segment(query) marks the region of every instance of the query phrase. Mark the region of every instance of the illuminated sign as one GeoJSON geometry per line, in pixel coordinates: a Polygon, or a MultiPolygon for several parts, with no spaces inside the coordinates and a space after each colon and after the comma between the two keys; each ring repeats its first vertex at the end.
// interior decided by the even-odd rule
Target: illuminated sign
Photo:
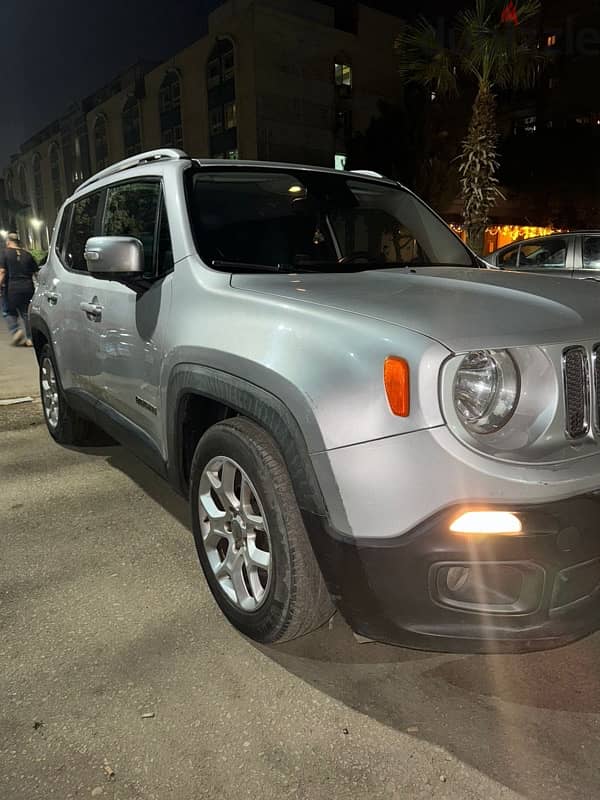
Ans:
{"type": "Polygon", "coordinates": [[[516,26],[520,23],[519,22],[516,4],[514,0],[510,0],[504,8],[501,15],[501,22],[509,24],[511,23],[516,26]]]}

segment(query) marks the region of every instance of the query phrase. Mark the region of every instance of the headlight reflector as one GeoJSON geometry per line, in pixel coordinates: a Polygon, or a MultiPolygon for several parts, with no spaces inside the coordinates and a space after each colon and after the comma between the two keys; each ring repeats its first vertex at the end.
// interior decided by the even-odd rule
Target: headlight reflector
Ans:
{"type": "Polygon", "coordinates": [[[463,359],[455,376],[453,393],[456,412],[465,428],[473,433],[484,434],[496,432],[508,422],[516,407],[519,398],[520,384],[519,374],[515,362],[506,350],[481,350],[468,353],[463,359]]]}

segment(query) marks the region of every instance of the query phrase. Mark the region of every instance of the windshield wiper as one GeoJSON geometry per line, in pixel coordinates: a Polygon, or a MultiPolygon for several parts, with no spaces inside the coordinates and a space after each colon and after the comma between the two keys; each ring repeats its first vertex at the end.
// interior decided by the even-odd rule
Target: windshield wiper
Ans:
{"type": "Polygon", "coordinates": [[[287,268],[282,265],[273,265],[253,263],[222,260],[211,260],[211,266],[217,269],[235,270],[244,271],[269,272],[287,272],[287,268]]]}
{"type": "Polygon", "coordinates": [[[322,271],[339,272],[340,274],[367,271],[371,271],[386,268],[404,268],[409,269],[416,265],[405,262],[385,262],[373,259],[368,261],[351,261],[347,262],[341,261],[315,261],[308,264],[302,264],[301,268],[317,272],[322,271]]]}
{"type": "Polygon", "coordinates": [[[298,266],[287,264],[280,264],[276,265],[222,260],[211,260],[211,266],[217,269],[223,269],[228,271],[261,272],[288,274],[315,272],[320,271],[307,266],[298,266]]]}

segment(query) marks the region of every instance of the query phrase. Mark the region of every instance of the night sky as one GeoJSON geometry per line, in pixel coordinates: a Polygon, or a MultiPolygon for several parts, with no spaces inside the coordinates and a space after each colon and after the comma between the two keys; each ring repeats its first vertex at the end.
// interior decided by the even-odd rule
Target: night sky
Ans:
{"type": "MultiPolygon", "coordinates": [[[[90,0],[2,0],[2,42],[0,49],[3,100],[0,115],[0,168],[22,142],[64,112],[69,104],[91,93],[109,81],[116,73],[140,60],[161,60],[202,36],[206,29],[206,16],[221,0],[90,0]]],[[[414,3],[403,0],[366,0],[367,4],[412,16],[418,11],[436,13],[448,4],[448,0],[420,0],[414,3]]]]}

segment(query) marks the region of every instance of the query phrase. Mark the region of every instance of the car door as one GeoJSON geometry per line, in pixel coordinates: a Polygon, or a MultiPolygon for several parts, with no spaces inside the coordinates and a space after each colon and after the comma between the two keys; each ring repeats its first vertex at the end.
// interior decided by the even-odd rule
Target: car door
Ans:
{"type": "Polygon", "coordinates": [[[98,368],[96,353],[97,321],[85,311],[85,304],[94,300],[97,281],[88,273],[84,257],[85,241],[98,232],[101,192],[97,191],[84,196],[68,206],[63,213],[55,252],[51,254],[51,268],[40,293],[40,301],[44,308],[44,315],[52,334],[57,364],[62,384],[65,389],[74,389],[94,395],[98,368]]]}
{"type": "Polygon", "coordinates": [[[520,243],[518,261],[516,268],[519,271],[532,272],[538,274],[546,274],[554,276],[572,277],[574,268],[573,251],[571,244],[572,237],[562,237],[553,236],[537,239],[525,240],[520,243]]]}
{"type": "Polygon", "coordinates": [[[117,415],[144,430],[157,445],[161,441],[159,425],[160,400],[159,383],[165,333],[170,311],[173,260],[169,227],[160,179],[143,179],[139,178],[107,187],[101,230],[102,236],[133,236],[141,241],[144,249],[144,277],[133,282],[98,279],[94,295],[101,312],[97,350],[98,371],[96,378],[98,394],[106,412],[117,415]]]}
{"type": "Polygon", "coordinates": [[[576,277],[600,280],[600,234],[593,234],[591,233],[578,235],[577,252],[577,264],[579,267],[575,273],[576,277]]]}

